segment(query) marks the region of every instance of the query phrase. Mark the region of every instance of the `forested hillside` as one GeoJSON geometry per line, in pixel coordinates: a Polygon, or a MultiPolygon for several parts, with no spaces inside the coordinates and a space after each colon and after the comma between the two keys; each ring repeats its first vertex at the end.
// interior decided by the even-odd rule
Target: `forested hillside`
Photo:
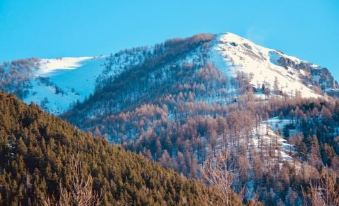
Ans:
{"type": "MultiPolygon", "coordinates": [[[[107,141],[98,136],[94,137],[89,134],[82,132],[73,126],[59,119],[44,113],[35,105],[28,106],[20,102],[13,96],[1,93],[0,100],[0,205],[225,205],[224,199],[219,190],[207,188],[200,183],[190,180],[149,161],[142,157],[125,151],[118,147],[110,145],[107,141]]],[[[231,194],[227,200],[229,205],[241,205],[235,195],[231,194]]]]}
{"type": "MultiPolygon", "coordinates": [[[[219,34],[199,34],[191,37],[171,39],[157,45],[123,50],[114,54],[97,58],[68,58],[41,60],[36,70],[24,69],[37,60],[5,64],[0,69],[6,76],[0,83],[0,89],[8,91],[29,102],[24,96],[39,97],[31,99],[45,110],[58,115],[80,129],[90,132],[95,136],[95,142],[100,142],[115,151],[120,149],[109,146],[101,137],[122,148],[141,155],[179,173],[183,176],[201,181],[206,184],[217,188],[226,204],[234,203],[233,190],[245,204],[255,204],[261,202],[266,205],[339,205],[338,173],[339,169],[339,105],[337,97],[339,85],[327,68],[288,55],[278,50],[263,47],[232,33],[219,34]],[[20,70],[26,71],[20,81],[11,83],[5,79],[14,80],[20,70]],[[67,69],[45,66],[54,63],[75,66],[67,69]],[[46,77],[39,75],[47,69],[46,77]],[[32,70],[34,74],[30,80],[32,70]]],[[[147,184],[146,201],[149,195],[153,196],[153,187],[142,181],[131,194],[131,190],[119,189],[120,182],[116,183],[106,182],[112,175],[106,172],[114,169],[101,166],[101,162],[110,161],[90,149],[85,144],[84,149],[95,155],[84,155],[90,162],[84,171],[91,175],[94,194],[99,195],[101,190],[108,191],[103,202],[119,199],[121,204],[133,199],[140,200],[138,191],[146,189],[142,185],[147,184]],[[101,160],[93,163],[92,158],[101,160]]],[[[85,160],[72,152],[60,163],[74,165],[85,160]]],[[[52,182],[57,192],[52,194],[58,200],[62,185],[69,189],[67,176],[61,175],[62,184],[52,182]]],[[[65,140],[53,129],[56,140],[68,146],[69,140],[65,140]]],[[[78,137],[73,140],[76,144],[66,148],[78,148],[78,137]]],[[[179,198],[169,204],[185,204],[179,198]]],[[[140,164],[128,162],[127,165],[139,168],[140,164]]],[[[46,129],[36,130],[40,136],[46,129]]],[[[49,170],[56,171],[54,162],[49,170]]],[[[197,190],[204,191],[203,187],[198,185],[197,190]]],[[[81,133],[71,125],[76,134],[81,133]]],[[[140,177],[133,174],[132,180],[140,177]]],[[[46,123],[43,127],[54,127],[46,123]]],[[[8,148],[12,148],[11,144],[6,144],[8,148]]],[[[54,175],[59,177],[62,171],[54,175]]]]}
{"type": "MultiPolygon", "coordinates": [[[[233,190],[240,194],[245,203],[258,200],[267,205],[287,205],[310,204],[314,205],[318,202],[329,204],[337,204],[339,200],[337,193],[338,189],[337,179],[338,163],[338,101],[321,92],[316,83],[310,88],[305,81],[298,81],[300,75],[311,79],[309,72],[320,69],[287,56],[280,52],[276,63],[271,59],[271,51],[237,37],[226,35],[227,39],[219,39],[223,42],[215,48],[216,40],[213,35],[198,35],[190,38],[171,40],[157,46],[152,53],[148,53],[139,64],[127,66],[118,76],[103,76],[97,86],[94,94],[83,102],[77,104],[62,116],[80,128],[105,137],[113,143],[119,144],[126,149],[142,154],[150,159],[160,162],[164,167],[171,168],[191,178],[201,179],[222,189],[225,194],[233,190]],[[214,49],[219,49],[229,58],[250,65],[244,69],[237,68],[235,75],[231,74],[229,66],[222,64],[214,49]],[[278,76],[270,82],[263,81],[255,86],[253,78],[261,78],[258,72],[254,75],[247,72],[252,71],[251,62],[260,68],[271,64],[261,72],[278,76]],[[289,61],[294,70],[281,66],[283,61],[289,61]],[[222,174],[218,182],[213,177],[218,174],[222,174]]],[[[114,56],[108,59],[106,74],[115,71],[114,56]]],[[[324,82],[333,83],[333,78],[324,78],[324,82]]]]}

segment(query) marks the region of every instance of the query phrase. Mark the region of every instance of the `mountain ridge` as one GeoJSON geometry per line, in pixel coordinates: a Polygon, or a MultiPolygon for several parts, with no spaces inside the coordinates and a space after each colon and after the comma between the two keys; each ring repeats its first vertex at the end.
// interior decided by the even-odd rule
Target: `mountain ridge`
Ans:
{"type": "MultiPolygon", "coordinates": [[[[151,55],[160,44],[150,47],[139,47],[127,50],[123,50],[110,56],[80,57],[66,57],[51,59],[39,59],[35,58],[5,63],[1,67],[2,73],[6,73],[7,68],[14,68],[14,73],[20,72],[24,73],[21,77],[23,85],[14,86],[9,83],[0,83],[0,88],[5,91],[16,93],[28,103],[33,102],[47,109],[48,111],[59,115],[71,108],[77,101],[81,102],[93,94],[98,82],[102,81],[106,78],[114,77],[121,73],[125,68],[142,63],[147,56],[151,55]],[[21,91],[15,91],[11,86],[21,89],[21,91]],[[107,67],[115,67],[108,70],[107,67]],[[24,72],[21,70],[29,70],[24,72]],[[57,79],[59,75],[61,79],[57,79]]],[[[322,97],[319,93],[321,91],[333,96],[337,96],[339,89],[338,83],[327,69],[287,55],[277,50],[265,48],[232,33],[221,33],[223,34],[212,35],[214,40],[209,50],[210,57],[204,61],[209,61],[222,71],[227,78],[234,78],[240,72],[246,74],[250,80],[251,86],[259,91],[263,86],[272,90],[277,87],[280,92],[286,95],[293,96],[298,92],[307,97],[322,97]]]]}

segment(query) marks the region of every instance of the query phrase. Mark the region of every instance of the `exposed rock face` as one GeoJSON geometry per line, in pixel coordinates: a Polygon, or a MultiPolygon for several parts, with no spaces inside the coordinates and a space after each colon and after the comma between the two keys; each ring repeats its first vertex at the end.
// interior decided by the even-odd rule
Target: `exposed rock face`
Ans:
{"type": "Polygon", "coordinates": [[[301,76],[304,81],[305,84],[313,85],[318,87],[329,95],[332,96],[339,92],[338,90],[339,88],[338,82],[334,79],[330,72],[327,68],[316,65],[306,62],[296,62],[288,58],[284,57],[280,57],[277,61],[278,64],[286,68],[290,67],[298,70],[301,71],[301,76]]]}

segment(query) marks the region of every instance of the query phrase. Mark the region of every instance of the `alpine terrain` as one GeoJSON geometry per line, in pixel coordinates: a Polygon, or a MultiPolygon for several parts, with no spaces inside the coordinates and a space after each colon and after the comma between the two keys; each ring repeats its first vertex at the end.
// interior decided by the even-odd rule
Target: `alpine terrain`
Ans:
{"type": "MultiPolygon", "coordinates": [[[[204,183],[217,191],[228,204],[237,200],[234,192],[238,194],[244,204],[285,205],[339,205],[339,199],[339,98],[339,85],[327,68],[319,65],[290,56],[278,50],[266,48],[232,33],[222,34],[200,34],[187,38],[175,38],[156,45],[123,50],[117,53],[91,57],[66,57],[51,59],[32,58],[3,63],[0,67],[0,87],[2,91],[13,94],[28,104],[38,105],[45,111],[61,118],[96,137],[103,137],[110,143],[139,154],[187,177],[204,183]]],[[[120,183],[109,182],[110,170],[105,170],[96,163],[90,163],[89,170],[94,179],[94,188],[111,188],[115,195],[105,197],[105,201],[116,199],[125,203],[131,195],[128,190],[126,198],[118,188],[120,183]]],[[[87,140],[92,136],[83,134],[88,142],[105,148],[106,153],[112,152],[117,155],[124,155],[147,162],[150,168],[158,168],[140,157],[107,145],[104,140],[87,140]]],[[[24,130],[15,141],[26,141],[26,146],[45,137],[45,145],[52,140],[44,132],[39,130],[38,139],[30,144],[24,130]]],[[[56,136],[51,149],[60,145],[73,143],[56,136]]],[[[171,196],[167,205],[183,204],[188,203],[171,196]]],[[[199,184],[178,176],[180,184],[199,184]]],[[[53,181],[53,187],[57,187],[56,179],[50,174],[45,181],[53,181]]],[[[12,147],[9,142],[15,140],[7,139],[3,144],[9,151],[12,147]]],[[[61,172],[54,165],[62,162],[56,162],[50,165],[52,171],[61,172]]],[[[205,190],[205,186],[199,186],[199,191],[192,191],[198,195],[205,190]]],[[[162,196],[152,198],[154,202],[162,201],[162,196]]],[[[209,196],[215,201],[219,202],[219,196],[209,196]]],[[[83,146],[80,150],[91,150],[91,147],[83,146]]],[[[109,158],[98,153],[98,159],[109,158]]],[[[23,127],[31,121],[23,119],[23,127]]],[[[62,128],[71,126],[62,121],[62,128]]],[[[152,195],[152,185],[146,195],[152,195]]],[[[43,113],[33,106],[36,113],[43,113]]],[[[194,197],[189,204],[196,204],[194,197]]],[[[30,166],[32,176],[35,167],[30,166]]],[[[79,131],[72,127],[71,132],[79,131]]],[[[145,174],[144,179],[152,178],[145,174]]],[[[21,161],[30,161],[24,157],[21,161]]],[[[68,183],[65,178],[62,185],[68,183]]],[[[139,190],[143,186],[135,185],[139,190]]],[[[165,170],[166,174],[173,174],[165,170]]]]}

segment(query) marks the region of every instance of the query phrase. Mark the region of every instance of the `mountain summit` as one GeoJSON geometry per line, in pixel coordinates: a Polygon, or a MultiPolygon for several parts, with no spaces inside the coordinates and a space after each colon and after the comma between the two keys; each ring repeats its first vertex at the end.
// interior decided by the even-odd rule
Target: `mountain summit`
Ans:
{"type": "MultiPolygon", "coordinates": [[[[40,59],[36,58],[19,60],[5,63],[0,67],[0,71],[3,77],[0,81],[0,88],[5,91],[14,93],[28,103],[32,102],[39,105],[46,110],[55,114],[62,114],[77,102],[81,102],[94,93],[97,86],[101,81],[113,78],[118,78],[121,73],[126,74],[129,69],[143,64],[156,55],[160,50],[180,42],[184,43],[185,39],[173,39],[161,44],[150,47],[142,47],[124,50],[109,56],[87,57],[64,57],[53,59],[40,59]]],[[[330,73],[328,69],[287,55],[277,50],[265,48],[237,35],[230,33],[216,35],[202,34],[185,40],[203,37],[208,39],[208,44],[204,44],[205,48],[197,47],[193,50],[184,51],[177,59],[167,59],[160,63],[162,67],[167,67],[174,63],[202,65],[206,63],[212,64],[220,71],[222,75],[230,80],[236,78],[238,74],[246,75],[257,96],[264,96],[263,87],[266,92],[275,90],[281,95],[295,96],[297,93],[304,97],[316,98],[326,96],[325,94],[338,95],[338,84],[330,73]]]]}
{"type": "Polygon", "coordinates": [[[277,88],[282,94],[293,95],[299,91],[303,97],[312,97],[316,98],[321,96],[320,90],[326,92],[332,89],[338,89],[338,84],[327,69],[322,67],[285,54],[280,51],[263,47],[241,37],[231,33],[227,33],[217,36],[217,43],[214,47],[218,54],[222,55],[223,59],[227,62],[229,67],[233,74],[233,75],[238,72],[244,72],[250,76],[250,82],[254,87],[259,88],[264,85],[272,90],[277,88]]]}

